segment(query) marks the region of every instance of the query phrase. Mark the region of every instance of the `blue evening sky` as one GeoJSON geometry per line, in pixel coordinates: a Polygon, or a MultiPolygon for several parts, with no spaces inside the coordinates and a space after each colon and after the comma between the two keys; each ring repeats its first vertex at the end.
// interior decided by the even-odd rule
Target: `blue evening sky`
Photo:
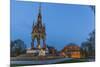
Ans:
{"type": "MultiPolygon", "coordinates": [[[[92,10],[89,6],[85,5],[78,5],[66,4],[62,4],[46,3],[41,3],[42,11],[42,20],[46,27],[46,44],[51,45],[49,46],[54,46],[55,48],[59,50],[63,48],[63,47],[69,43],[75,43],[79,45],[81,45],[81,43],[87,39],[90,32],[94,30],[94,14],[92,10]]],[[[38,2],[23,2],[11,0],[11,40],[22,39],[24,41],[28,48],[31,47],[31,37],[32,25],[34,21],[36,24],[37,19],[39,4],[38,2]]]]}

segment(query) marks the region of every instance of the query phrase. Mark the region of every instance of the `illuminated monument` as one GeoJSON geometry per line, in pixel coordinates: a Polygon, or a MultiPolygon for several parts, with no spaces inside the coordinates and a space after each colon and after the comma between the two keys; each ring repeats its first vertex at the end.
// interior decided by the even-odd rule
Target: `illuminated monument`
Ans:
{"type": "Polygon", "coordinates": [[[45,31],[45,25],[42,23],[41,5],[39,6],[39,13],[38,14],[37,20],[36,23],[33,22],[33,26],[32,26],[32,32],[31,32],[32,42],[31,42],[31,49],[29,49],[27,50],[27,53],[35,54],[35,55],[42,55],[43,54],[46,55],[46,53],[48,53],[48,49],[47,50],[46,43],[45,43],[45,40],[46,40],[46,31],[45,31]],[[43,43],[43,45],[42,45],[41,40],[42,40],[43,43]],[[36,47],[35,47],[35,41],[36,41],[36,47]],[[41,52],[42,52],[42,53],[41,52]],[[45,54],[44,53],[45,53],[45,54]]]}
{"type": "Polygon", "coordinates": [[[34,24],[33,22],[33,29],[31,35],[32,33],[32,39],[31,48],[34,49],[34,42],[36,38],[37,41],[37,47],[38,49],[43,48],[45,49],[46,47],[46,45],[45,41],[46,37],[45,26],[42,22],[42,17],[41,10],[41,6],[40,4],[39,11],[36,23],[34,24]],[[43,42],[43,47],[41,47],[41,42],[40,44],[41,39],[43,42]]]}

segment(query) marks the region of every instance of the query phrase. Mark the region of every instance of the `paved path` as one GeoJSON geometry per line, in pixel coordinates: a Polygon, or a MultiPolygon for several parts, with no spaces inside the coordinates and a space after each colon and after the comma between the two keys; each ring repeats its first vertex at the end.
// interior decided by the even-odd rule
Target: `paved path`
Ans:
{"type": "Polygon", "coordinates": [[[22,65],[20,64],[25,65],[30,65],[34,64],[32,65],[37,64],[51,64],[61,62],[67,60],[71,60],[71,58],[61,58],[59,59],[46,60],[38,60],[26,61],[11,61],[12,66],[13,64],[16,65],[22,65]]]}

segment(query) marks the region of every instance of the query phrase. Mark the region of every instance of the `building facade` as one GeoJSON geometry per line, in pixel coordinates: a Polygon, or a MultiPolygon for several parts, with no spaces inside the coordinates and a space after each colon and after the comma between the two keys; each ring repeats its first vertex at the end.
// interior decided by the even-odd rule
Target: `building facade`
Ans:
{"type": "Polygon", "coordinates": [[[72,44],[70,44],[66,46],[62,49],[62,54],[63,54],[70,58],[81,58],[80,47],[78,45],[72,44]]]}

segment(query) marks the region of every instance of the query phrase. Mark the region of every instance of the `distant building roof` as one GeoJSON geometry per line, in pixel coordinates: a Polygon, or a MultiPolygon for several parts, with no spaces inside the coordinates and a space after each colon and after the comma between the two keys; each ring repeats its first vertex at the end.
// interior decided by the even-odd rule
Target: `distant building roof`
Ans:
{"type": "Polygon", "coordinates": [[[71,44],[73,43],[67,45],[61,50],[63,51],[70,50],[74,50],[75,51],[80,50],[80,46],[79,46],[75,44],[71,44]]]}

